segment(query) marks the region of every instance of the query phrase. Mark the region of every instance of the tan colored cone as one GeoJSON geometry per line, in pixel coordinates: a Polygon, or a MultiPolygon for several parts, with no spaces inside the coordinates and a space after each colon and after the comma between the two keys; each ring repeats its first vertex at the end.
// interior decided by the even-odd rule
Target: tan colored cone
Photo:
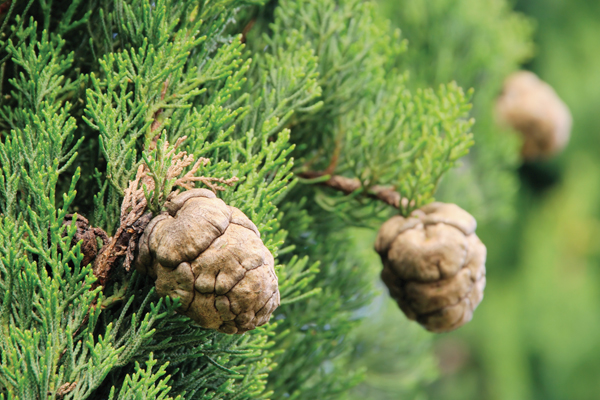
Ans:
{"type": "Polygon", "coordinates": [[[181,298],[180,311],[194,320],[203,327],[231,334],[245,332],[268,322],[271,313],[279,306],[280,300],[277,277],[274,268],[274,258],[261,240],[257,228],[239,209],[227,205],[210,191],[202,189],[195,189],[181,193],[164,206],[170,212],[155,217],[147,227],[140,241],[140,250],[135,263],[137,270],[156,278],[156,290],[159,295],[181,298]]]}
{"type": "Polygon", "coordinates": [[[408,219],[397,215],[383,224],[376,239],[375,248],[382,258],[384,268],[381,275],[382,279],[389,289],[392,296],[409,319],[416,320],[431,332],[445,332],[453,330],[470,321],[475,309],[482,299],[485,285],[485,269],[486,249],[475,233],[476,221],[471,215],[454,204],[433,203],[416,210],[408,219]]]}
{"type": "Polygon", "coordinates": [[[496,105],[496,113],[500,122],[511,127],[522,134],[524,140],[522,150],[522,156],[525,160],[546,159],[551,157],[563,150],[569,140],[572,123],[572,119],[569,109],[559,97],[551,86],[541,80],[533,73],[526,71],[520,71],[509,76],[505,81],[502,94],[498,98],[496,105]]]}

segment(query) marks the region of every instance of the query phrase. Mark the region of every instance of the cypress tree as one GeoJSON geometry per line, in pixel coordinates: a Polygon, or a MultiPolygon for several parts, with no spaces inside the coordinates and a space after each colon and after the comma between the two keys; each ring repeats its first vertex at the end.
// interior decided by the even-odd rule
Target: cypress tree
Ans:
{"type": "MultiPolygon", "coordinates": [[[[413,73],[432,66],[418,57],[397,29],[381,15],[375,2],[354,0],[124,0],[6,1],[0,4],[0,214],[0,397],[8,399],[340,399],[364,378],[364,364],[358,356],[364,311],[378,292],[379,261],[365,256],[352,227],[377,227],[394,213],[405,216],[431,202],[443,178],[473,146],[471,108],[472,90],[464,90],[447,75],[434,78],[413,73]],[[178,311],[182,299],[158,296],[154,280],[131,268],[144,227],[127,218],[138,212],[152,217],[165,211],[165,201],[194,186],[212,189],[227,205],[240,209],[257,227],[265,246],[274,257],[282,302],[267,324],[238,336],[207,329],[178,311]]],[[[477,81],[466,79],[461,84],[471,87],[477,81]]],[[[425,350],[414,357],[430,357],[425,350]]]]}

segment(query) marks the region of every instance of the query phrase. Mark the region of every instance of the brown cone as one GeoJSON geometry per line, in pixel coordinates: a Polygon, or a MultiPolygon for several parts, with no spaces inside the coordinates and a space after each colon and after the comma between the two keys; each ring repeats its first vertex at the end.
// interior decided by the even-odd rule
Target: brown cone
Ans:
{"type": "Polygon", "coordinates": [[[558,96],[551,86],[541,80],[533,73],[526,71],[519,71],[509,76],[504,83],[503,91],[496,104],[496,112],[500,121],[518,131],[523,135],[522,157],[526,160],[545,159],[557,154],[565,147],[569,140],[572,122],[572,118],[568,108],[558,96]]]}
{"type": "Polygon", "coordinates": [[[227,205],[210,191],[203,189],[195,189],[181,193],[165,205],[168,212],[155,217],[145,230],[139,245],[140,250],[135,262],[136,270],[156,278],[156,290],[159,295],[181,298],[180,312],[188,316],[205,328],[218,330],[225,333],[242,333],[267,323],[272,312],[279,306],[280,300],[277,277],[274,268],[274,258],[261,240],[257,228],[239,209],[227,205]]]}
{"type": "Polygon", "coordinates": [[[381,226],[375,244],[375,248],[382,258],[384,268],[381,275],[392,296],[409,319],[416,320],[431,332],[445,332],[453,330],[470,321],[474,310],[481,301],[486,280],[485,275],[486,248],[475,233],[476,221],[471,215],[454,204],[432,203],[417,210],[408,218],[394,216],[381,226]]]}

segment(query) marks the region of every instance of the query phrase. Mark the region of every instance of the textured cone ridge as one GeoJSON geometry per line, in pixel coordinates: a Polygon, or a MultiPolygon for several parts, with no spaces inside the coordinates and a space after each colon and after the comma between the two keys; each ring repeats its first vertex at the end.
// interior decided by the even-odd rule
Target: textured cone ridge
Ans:
{"type": "Polygon", "coordinates": [[[268,322],[271,313],[279,306],[280,298],[277,279],[274,268],[274,258],[262,242],[256,226],[239,209],[227,205],[210,191],[203,189],[185,191],[164,205],[168,212],[155,217],[147,227],[140,241],[140,249],[135,264],[137,270],[156,279],[156,291],[161,296],[179,297],[182,304],[179,311],[191,318],[203,327],[231,334],[245,332],[268,322]]]}
{"type": "Polygon", "coordinates": [[[572,123],[572,118],[569,110],[550,85],[540,80],[535,74],[525,71],[520,71],[511,75],[505,80],[502,94],[498,99],[496,106],[496,111],[500,121],[518,131],[523,135],[524,141],[522,149],[522,155],[525,160],[549,158],[562,150],[568,142],[572,123]]]}
{"type": "Polygon", "coordinates": [[[485,274],[486,249],[475,233],[476,221],[471,215],[454,204],[432,203],[417,210],[409,217],[394,216],[381,226],[374,246],[382,259],[384,267],[381,276],[392,296],[409,319],[415,320],[431,332],[445,332],[453,330],[470,321],[474,310],[481,301],[486,281],[485,274]]]}

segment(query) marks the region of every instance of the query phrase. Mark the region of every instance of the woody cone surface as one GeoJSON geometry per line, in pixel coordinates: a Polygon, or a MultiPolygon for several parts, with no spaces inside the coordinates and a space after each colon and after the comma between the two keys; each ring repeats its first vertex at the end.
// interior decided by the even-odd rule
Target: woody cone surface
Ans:
{"type": "Polygon", "coordinates": [[[137,270],[156,278],[156,292],[162,296],[180,297],[182,304],[179,311],[193,319],[204,328],[215,329],[228,334],[242,333],[267,323],[272,312],[279,306],[280,300],[277,278],[274,269],[274,258],[262,242],[257,228],[239,209],[229,206],[210,191],[203,189],[194,189],[182,193],[164,205],[168,212],[155,217],[145,230],[140,242],[140,249],[135,263],[137,270]]]}
{"type": "Polygon", "coordinates": [[[524,160],[546,159],[560,152],[568,144],[572,123],[572,119],[569,109],[556,93],[551,86],[541,80],[533,73],[526,71],[519,71],[509,76],[504,83],[503,91],[496,104],[496,112],[500,121],[518,131],[522,134],[524,141],[521,153],[524,160]]]}
{"type": "Polygon", "coordinates": [[[409,319],[415,320],[431,332],[445,332],[453,330],[470,321],[474,310],[481,301],[486,281],[485,274],[486,249],[475,233],[476,221],[470,214],[453,204],[432,203],[413,212],[410,217],[394,216],[381,226],[374,246],[382,259],[384,267],[381,276],[392,296],[409,319]]]}

